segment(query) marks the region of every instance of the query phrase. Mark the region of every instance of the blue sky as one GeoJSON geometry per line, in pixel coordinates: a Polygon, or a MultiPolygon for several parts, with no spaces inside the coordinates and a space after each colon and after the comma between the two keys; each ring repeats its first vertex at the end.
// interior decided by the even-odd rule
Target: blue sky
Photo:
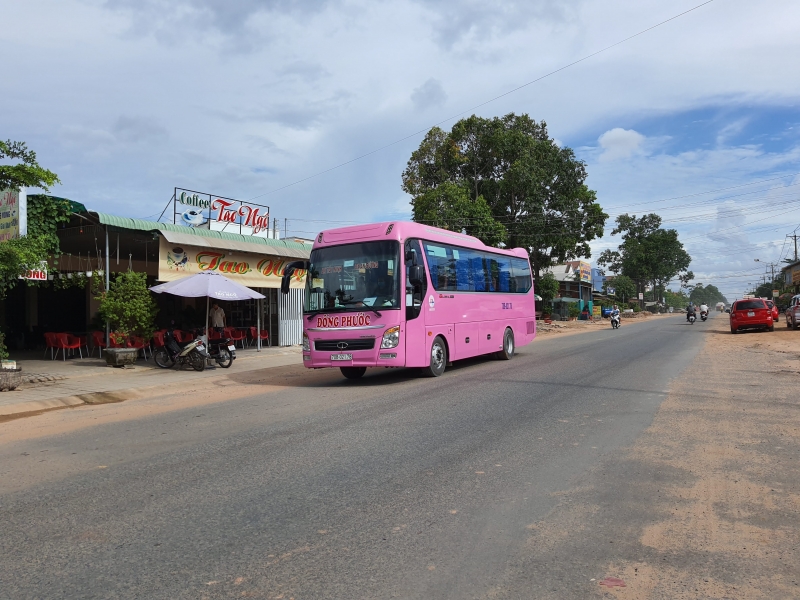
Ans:
{"type": "MultiPolygon", "coordinates": [[[[52,191],[98,210],[136,217],[157,217],[177,186],[268,204],[274,217],[288,220],[289,234],[309,236],[336,223],[409,217],[408,199],[400,188],[400,174],[423,134],[393,143],[486,101],[700,4],[703,0],[572,0],[486,1],[402,0],[61,0],[0,0],[0,43],[4,53],[4,90],[0,97],[0,137],[27,141],[44,165],[58,173],[63,183],[52,191]],[[381,148],[367,157],[315,177],[310,176],[381,148]]],[[[710,4],[474,111],[486,118],[517,111],[547,122],[552,137],[572,147],[587,163],[590,183],[609,214],[653,209],[679,231],[694,259],[692,268],[702,282],[718,284],[727,295],[736,296],[762,271],[754,259],[776,262],[786,252],[785,236],[800,224],[792,198],[800,171],[800,84],[795,57],[800,56],[800,4],[792,0],[714,0],[710,4]],[[684,210],[683,201],[637,204],[777,178],[745,189],[760,193],[735,197],[729,192],[693,197],[699,205],[684,210]]],[[[608,235],[593,245],[595,254],[617,242],[608,235]]]]}

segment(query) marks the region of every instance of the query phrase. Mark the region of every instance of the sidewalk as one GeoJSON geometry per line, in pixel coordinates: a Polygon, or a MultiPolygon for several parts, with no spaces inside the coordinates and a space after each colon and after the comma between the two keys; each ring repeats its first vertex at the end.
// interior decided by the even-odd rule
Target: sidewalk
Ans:
{"type": "Polygon", "coordinates": [[[230,369],[222,369],[215,365],[200,373],[186,368],[159,369],[150,356],[146,362],[140,355],[133,368],[115,368],[107,366],[104,358],[71,358],[65,361],[42,359],[40,353],[31,353],[28,358],[16,356],[24,378],[31,381],[24,383],[14,391],[0,393],[0,418],[68,406],[117,402],[160,392],[179,391],[184,382],[225,377],[237,373],[282,366],[303,364],[299,346],[263,348],[260,353],[253,349],[237,350],[237,357],[230,369]]]}

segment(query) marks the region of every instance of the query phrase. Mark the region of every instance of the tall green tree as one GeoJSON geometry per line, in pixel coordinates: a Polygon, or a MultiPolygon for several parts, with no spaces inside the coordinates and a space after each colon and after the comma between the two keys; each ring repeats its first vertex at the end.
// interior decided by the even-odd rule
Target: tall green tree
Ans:
{"type": "MultiPolygon", "coordinates": [[[[58,255],[59,245],[56,233],[58,224],[68,220],[70,212],[69,202],[42,195],[31,195],[28,200],[28,231],[27,235],[0,243],[0,299],[19,282],[19,276],[25,273],[27,269],[36,267],[51,256],[58,255]]],[[[7,189],[18,191],[23,187],[40,188],[46,190],[60,182],[56,174],[38,165],[35,152],[28,150],[26,144],[9,140],[4,142],[0,141],[0,159],[14,163],[9,165],[0,165],[0,190],[7,189]]]]}
{"type": "MultiPolygon", "coordinates": [[[[704,304],[712,306],[719,302],[729,303],[726,298],[715,285],[711,285],[705,286],[701,283],[697,283],[692,289],[689,295],[689,300],[697,304],[704,304]]],[[[771,296],[771,287],[769,291],[769,296],[771,296]]]]}
{"type": "Polygon", "coordinates": [[[625,214],[618,216],[612,235],[621,234],[622,241],[617,250],[605,250],[598,259],[599,264],[605,266],[613,272],[625,275],[635,281],[639,292],[644,292],[647,285],[651,286],[656,297],[661,297],[667,283],[675,277],[684,278],[692,274],[687,270],[692,258],[684,249],[675,230],[661,228],[661,217],[651,213],[638,218],[634,215],[625,214]]]}
{"type": "Polygon", "coordinates": [[[56,174],[38,165],[35,152],[27,149],[26,143],[8,140],[4,142],[0,140],[0,160],[16,161],[16,164],[6,165],[0,165],[0,190],[9,189],[18,191],[23,187],[40,188],[48,192],[51,186],[61,182],[56,174]]]}
{"type": "Polygon", "coordinates": [[[607,216],[597,202],[596,194],[585,185],[586,173],[585,164],[576,158],[571,148],[559,146],[549,137],[545,122],[537,122],[524,114],[489,119],[474,116],[458,121],[449,133],[437,128],[430,130],[418,149],[413,152],[402,177],[404,191],[410,194],[414,221],[428,222],[459,231],[463,230],[490,245],[504,244],[508,247],[527,248],[538,285],[539,273],[555,263],[590,256],[589,242],[602,235],[607,216]]]}
{"type": "Polygon", "coordinates": [[[630,277],[623,275],[617,275],[611,281],[606,280],[603,285],[604,291],[608,292],[613,289],[615,298],[621,302],[626,302],[636,297],[636,284],[630,277]]]}

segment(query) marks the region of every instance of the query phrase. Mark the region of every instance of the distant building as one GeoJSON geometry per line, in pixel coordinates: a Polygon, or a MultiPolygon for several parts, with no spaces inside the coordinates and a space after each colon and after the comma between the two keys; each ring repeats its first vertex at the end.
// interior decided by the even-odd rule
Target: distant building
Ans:
{"type": "Polygon", "coordinates": [[[592,293],[593,287],[593,269],[587,261],[570,261],[563,264],[553,266],[540,272],[540,276],[547,272],[551,273],[559,283],[559,292],[557,297],[553,299],[551,314],[566,318],[569,313],[570,304],[576,304],[578,311],[582,312],[587,305],[590,315],[593,309],[592,293]]]}
{"type": "Polygon", "coordinates": [[[785,266],[780,270],[784,276],[784,283],[787,288],[792,288],[795,294],[800,293],[800,261],[796,261],[785,266]]]}

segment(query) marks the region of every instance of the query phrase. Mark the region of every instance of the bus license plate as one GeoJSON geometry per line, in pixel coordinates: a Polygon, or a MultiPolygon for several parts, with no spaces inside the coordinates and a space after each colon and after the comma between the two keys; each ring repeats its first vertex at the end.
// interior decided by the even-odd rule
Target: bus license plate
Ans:
{"type": "Polygon", "coordinates": [[[334,354],[332,355],[331,356],[331,360],[334,361],[351,361],[352,359],[352,354],[334,354]]]}
{"type": "Polygon", "coordinates": [[[754,317],[755,315],[755,313],[751,311],[752,312],[748,312],[747,315],[749,317],[754,317]]]}
{"type": "Polygon", "coordinates": [[[230,345],[229,344],[228,349],[231,351],[235,351],[235,345],[230,345]]]}

